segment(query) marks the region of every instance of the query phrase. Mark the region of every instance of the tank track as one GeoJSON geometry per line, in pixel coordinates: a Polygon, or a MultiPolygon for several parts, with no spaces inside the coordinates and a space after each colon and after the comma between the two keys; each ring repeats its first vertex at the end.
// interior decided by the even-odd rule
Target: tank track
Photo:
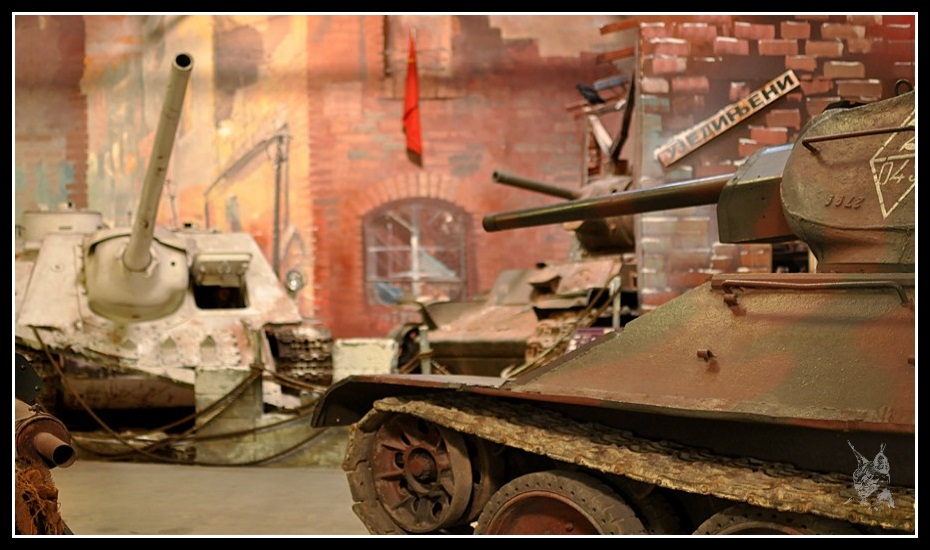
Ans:
{"type": "MultiPolygon", "coordinates": [[[[858,501],[851,476],[837,473],[826,474],[800,470],[789,464],[767,462],[749,458],[730,458],[670,442],[649,440],[599,424],[578,422],[560,414],[523,403],[508,402],[471,395],[445,393],[424,396],[390,397],[375,402],[373,411],[358,423],[363,427],[370,416],[377,418],[378,411],[409,414],[452,429],[504,445],[589,469],[621,476],[673,490],[716,497],[779,511],[813,515],[846,521],[859,525],[911,532],[915,531],[915,492],[913,488],[891,487],[896,506],[865,506],[858,501]]],[[[348,461],[342,467],[352,468],[348,461]]]]}
{"type": "Polygon", "coordinates": [[[312,327],[275,327],[268,330],[268,334],[275,340],[277,352],[275,358],[277,368],[279,372],[307,383],[323,386],[328,386],[332,384],[333,369],[332,360],[332,346],[333,340],[329,334],[312,327]]]}

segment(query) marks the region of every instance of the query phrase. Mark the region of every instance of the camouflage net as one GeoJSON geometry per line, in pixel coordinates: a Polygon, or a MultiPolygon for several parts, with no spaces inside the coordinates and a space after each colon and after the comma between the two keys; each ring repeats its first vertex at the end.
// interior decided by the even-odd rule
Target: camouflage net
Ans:
{"type": "Polygon", "coordinates": [[[18,460],[16,464],[15,491],[15,522],[16,534],[27,535],[66,535],[66,526],[59,513],[58,490],[51,481],[47,470],[25,461],[18,460]]]}

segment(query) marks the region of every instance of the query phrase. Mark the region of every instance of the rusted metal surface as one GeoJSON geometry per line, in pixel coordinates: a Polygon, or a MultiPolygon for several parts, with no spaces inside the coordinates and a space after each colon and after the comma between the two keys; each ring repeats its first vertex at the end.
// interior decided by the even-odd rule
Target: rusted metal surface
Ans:
{"type": "Polygon", "coordinates": [[[57,418],[44,412],[35,406],[28,404],[15,398],[15,435],[16,455],[18,459],[23,459],[33,463],[40,463],[49,468],[70,466],[75,460],[75,453],[70,444],[71,438],[69,431],[57,418]]]}
{"type": "Polygon", "coordinates": [[[71,445],[71,434],[61,421],[36,406],[14,398],[14,434],[15,452],[14,513],[15,533],[25,535],[59,535],[71,534],[59,512],[58,492],[51,475],[51,469],[58,467],[66,468],[72,465],[77,457],[71,445]]]}
{"type": "Polygon", "coordinates": [[[805,147],[795,147],[786,166],[782,184],[782,193],[785,215],[794,231],[817,254],[819,271],[913,271],[915,267],[916,140],[915,93],[910,92],[888,100],[851,109],[830,109],[810,123],[801,141],[817,141],[816,154],[805,147]],[[891,133],[888,128],[900,128],[891,133]]]}
{"type": "MultiPolygon", "coordinates": [[[[502,447],[511,462],[501,490],[486,503],[486,526],[495,526],[494,517],[507,517],[531,530],[551,528],[528,521],[522,494],[510,485],[553,466],[597,475],[612,485],[597,494],[609,496],[621,488],[611,475],[640,484],[688,511],[679,516],[700,533],[800,532],[830,533],[915,532],[916,442],[916,184],[913,93],[862,107],[828,110],[810,123],[794,146],[765,149],[751,156],[736,175],[630,192],[485,217],[487,229],[494,230],[718,202],[718,217],[725,212],[732,227],[720,235],[739,242],[769,242],[800,237],[815,256],[818,273],[724,273],[549,363],[528,367],[501,381],[452,377],[417,381],[388,376],[351,379],[325,394],[313,418],[316,425],[357,422],[361,430],[371,432],[392,413],[411,416],[502,447]],[[688,494],[716,499],[714,510],[698,509],[688,494]],[[816,156],[802,143],[806,138],[818,143],[816,156]],[[521,452],[555,461],[537,464],[521,452]]],[[[359,445],[353,445],[344,466],[353,485],[365,483],[366,459],[359,445]]],[[[372,498],[363,497],[358,505],[377,510],[372,498]]],[[[397,532],[397,524],[389,522],[376,528],[397,532]]]]}
{"type": "Polygon", "coordinates": [[[826,474],[800,470],[789,464],[774,463],[747,458],[730,458],[665,441],[648,440],[594,423],[579,423],[555,413],[528,405],[459,394],[444,393],[430,396],[384,399],[375,403],[375,410],[409,414],[451,429],[586,468],[624,476],[661,487],[702,495],[709,495],[783,512],[793,512],[843,520],[858,524],[910,531],[914,531],[916,518],[914,488],[892,487],[895,498],[895,508],[862,506],[854,497],[851,476],[840,472],[826,474]]]}

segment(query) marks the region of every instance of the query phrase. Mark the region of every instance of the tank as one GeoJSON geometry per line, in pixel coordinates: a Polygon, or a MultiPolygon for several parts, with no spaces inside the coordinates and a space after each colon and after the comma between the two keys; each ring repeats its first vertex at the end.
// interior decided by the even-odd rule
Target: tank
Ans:
{"type": "Polygon", "coordinates": [[[94,413],[135,411],[140,415],[114,414],[108,418],[124,427],[130,417],[144,416],[165,422],[186,414],[196,405],[195,382],[201,369],[237,369],[264,373],[263,398],[268,411],[303,406],[307,394],[320,391],[331,383],[331,333],[320,321],[301,316],[293,297],[263,255],[256,241],[248,233],[224,233],[192,227],[170,228],[156,225],[156,217],[193,63],[192,56],[182,53],[173,57],[166,94],[132,227],[107,227],[98,212],[78,210],[66,205],[56,210],[38,210],[24,213],[16,258],[15,331],[16,351],[28,359],[42,376],[46,390],[38,401],[65,422],[94,413]]]}
{"type": "MultiPolygon", "coordinates": [[[[607,219],[594,219],[562,224],[573,236],[570,252],[563,258],[542,258],[534,265],[500,272],[491,288],[478,296],[462,300],[443,300],[421,303],[408,300],[398,304],[403,308],[418,311],[420,320],[400,324],[388,335],[397,342],[399,351],[395,371],[403,373],[437,373],[475,375],[507,375],[543,364],[604,333],[618,329],[639,314],[632,216],[618,216],[607,219]]],[[[631,105],[623,98],[616,102],[591,104],[592,97],[585,96],[585,100],[568,108],[585,120],[587,148],[584,170],[587,175],[576,190],[499,169],[492,173],[491,182],[563,200],[572,200],[610,194],[627,189],[633,180],[625,173],[627,163],[619,158],[630,124],[631,105]],[[616,140],[612,140],[598,115],[620,113],[624,116],[616,140]]],[[[594,90],[631,85],[629,77],[622,75],[594,83],[594,90]]]]}
{"type": "Polygon", "coordinates": [[[796,143],[757,150],[728,181],[673,184],[484,217],[484,227],[490,231],[716,203],[720,241],[734,243],[804,241],[817,259],[814,273],[724,273],[543,366],[508,377],[409,375],[353,376],[333,384],[314,408],[315,426],[350,426],[344,462],[356,514],[373,534],[585,535],[590,534],[880,534],[915,533],[915,326],[915,266],[916,136],[914,92],[850,109],[830,108],[807,123],[796,143]]]}
{"type": "MultiPolygon", "coordinates": [[[[475,298],[424,303],[418,307],[423,321],[402,324],[390,334],[399,344],[398,371],[403,372],[431,372],[472,375],[501,375],[547,362],[591,339],[621,326],[639,314],[635,280],[635,260],[631,217],[625,216],[606,221],[602,219],[564,225],[574,234],[573,248],[567,258],[541,261],[531,267],[501,271],[490,290],[475,298]]],[[[614,176],[596,179],[576,190],[498,170],[492,174],[493,182],[568,200],[607,194],[626,188],[631,180],[626,176],[614,176]]]]}

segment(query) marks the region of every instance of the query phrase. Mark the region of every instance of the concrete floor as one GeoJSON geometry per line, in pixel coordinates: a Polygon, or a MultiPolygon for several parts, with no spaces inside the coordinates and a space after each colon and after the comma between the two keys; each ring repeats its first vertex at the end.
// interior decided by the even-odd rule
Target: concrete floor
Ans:
{"type": "Polygon", "coordinates": [[[75,536],[171,537],[208,536],[277,536],[338,537],[369,536],[368,532],[352,510],[353,503],[345,472],[341,468],[348,430],[335,428],[328,431],[314,443],[283,459],[265,466],[210,466],[132,461],[105,461],[78,444],[76,461],[69,467],[51,469],[52,479],[57,489],[61,516],[75,536]]]}
{"type": "Polygon", "coordinates": [[[352,500],[345,474],[340,468],[319,466],[307,467],[213,467],[131,462],[108,462],[78,459],[71,467],[52,469],[52,476],[58,490],[61,516],[73,533],[80,536],[363,536],[369,533],[351,510],[352,500]]]}

